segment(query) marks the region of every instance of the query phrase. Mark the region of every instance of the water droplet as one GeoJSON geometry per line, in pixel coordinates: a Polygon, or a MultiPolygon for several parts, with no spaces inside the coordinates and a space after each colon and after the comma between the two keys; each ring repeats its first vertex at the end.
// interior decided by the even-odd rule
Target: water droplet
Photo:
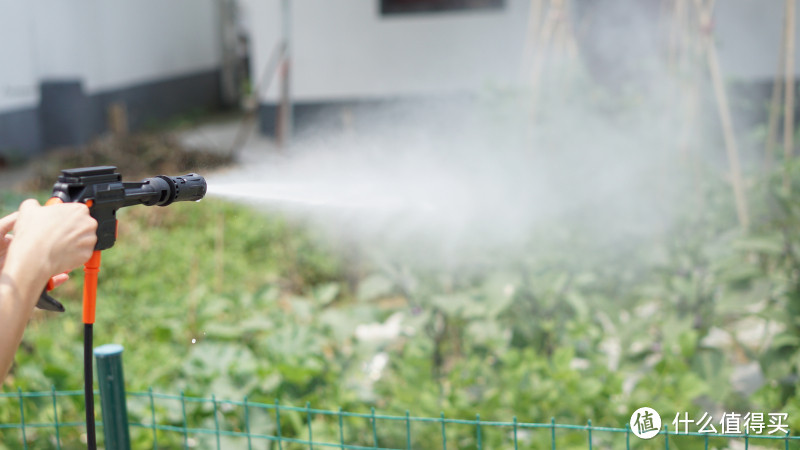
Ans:
{"type": "Polygon", "coordinates": [[[194,338],[191,340],[192,344],[195,344],[196,343],[196,339],[194,338]]]}

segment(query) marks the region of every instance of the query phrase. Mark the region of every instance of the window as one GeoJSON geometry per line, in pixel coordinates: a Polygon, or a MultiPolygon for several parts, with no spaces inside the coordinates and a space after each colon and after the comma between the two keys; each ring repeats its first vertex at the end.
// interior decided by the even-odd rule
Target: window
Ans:
{"type": "Polygon", "coordinates": [[[484,10],[499,9],[504,6],[505,0],[380,0],[380,11],[382,15],[404,14],[409,13],[460,11],[469,10],[484,10]]]}

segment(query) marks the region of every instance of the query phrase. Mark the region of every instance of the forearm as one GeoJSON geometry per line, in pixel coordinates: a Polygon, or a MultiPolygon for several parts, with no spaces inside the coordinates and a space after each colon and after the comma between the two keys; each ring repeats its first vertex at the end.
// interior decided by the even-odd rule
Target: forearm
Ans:
{"type": "Polygon", "coordinates": [[[0,380],[4,379],[13,361],[15,353],[21,341],[24,330],[29,320],[37,300],[48,278],[38,268],[38,261],[27,261],[31,256],[21,254],[19,258],[9,258],[0,273],[0,380]]]}
{"type": "Polygon", "coordinates": [[[43,208],[32,198],[21,204],[18,212],[0,219],[0,289],[0,382],[4,379],[10,367],[36,302],[49,278],[54,274],[66,273],[89,259],[95,246],[97,223],[90,215],[85,205],[74,203],[61,204],[43,208]],[[13,239],[6,235],[13,228],[13,239]]]}

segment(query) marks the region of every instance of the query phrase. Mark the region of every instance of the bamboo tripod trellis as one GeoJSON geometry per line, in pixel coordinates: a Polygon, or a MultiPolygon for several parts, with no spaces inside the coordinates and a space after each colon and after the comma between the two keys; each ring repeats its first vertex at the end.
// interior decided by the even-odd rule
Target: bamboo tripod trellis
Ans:
{"type": "MultiPolygon", "coordinates": [[[[715,0],[693,0],[695,14],[700,22],[696,25],[701,35],[700,39],[702,43],[699,47],[692,45],[691,20],[692,12],[687,0],[672,0],[675,21],[670,38],[670,60],[673,64],[679,59],[683,62],[690,53],[698,54],[702,53],[708,65],[722,127],[731,170],[730,180],[736,197],[737,213],[740,222],[745,230],[749,225],[749,220],[745,190],[739,166],[738,150],[732,124],[730,110],[713,39],[712,17],[715,0]],[[682,58],[676,57],[681,53],[682,58]]],[[[795,72],[794,67],[796,24],[796,0],[785,0],[784,23],[777,68],[770,103],[767,128],[764,163],[768,170],[772,167],[774,160],[774,152],[778,144],[778,127],[783,112],[783,143],[784,159],[787,163],[793,157],[795,122],[794,116],[795,106],[795,72]]],[[[688,95],[691,106],[686,108],[684,115],[686,119],[681,148],[685,153],[691,123],[696,115],[696,98],[699,91],[697,83],[693,83],[688,95]]],[[[783,187],[786,194],[790,192],[790,175],[787,169],[783,175],[783,187]]]]}
{"type": "MultiPolygon", "coordinates": [[[[731,185],[738,221],[741,227],[746,230],[751,226],[745,183],[729,98],[714,38],[713,20],[716,0],[664,0],[664,10],[670,12],[669,49],[669,66],[685,69],[689,65],[705,66],[704,71],[712,87],[717,114],[720,122],[729,170],[726,178],[731,185]]],[[[541,108],[541,89],[544,73],[549,70],[554,56],[575,59],[579,53],[570,14],[570,0],[531,0],[525,48],[525,55],[528,59],[526,78],[530,80],[531,90],[532,118],[536,120],[536,114],[541,108]]],[[[793,157],[795,126],[795,68],[796,0],[785,0],[784,21],[778,71],[772,92],[765,152],[765,162],[768,167],[772,165],[778,141],[778,132],[781,112],[783,116],[783,130],[782,143],[784,160],[788,162],[793,157]]],[[[699,107],[700,87],[699,80],[695,77],[684,85],[683,124],[678,143],[681,155],[686,158],[699,107]]],[[[784,191],[790,193],[790,175],[787,169],[784,173],[784,191]]]]}
{"type": "Polygon", "coordinates": [[[570,0],[532,0],[530,8],[524,55],[531,57],[529,77],[531,89],[531,117],[535,119],[538,106],[543,75],[548,61],[552,61],[554,56],[561,58],[566,57],[569,62],[577,59],[578,48],[570,15],[570,0]]]}
{"type": "Polygon", "coordinates": [[[720,121],[722,127],[723,137],[730,169],[729,180],[732,186],[738,220],[743,229],[748,230],[750,223],[747,200],[740,162],[738,145],[734,129],[731,111],[717,52],[713,37],[713,22],[712,22],[715,0],[693,0],[700,27],[700,34],[701,48],[706,60],[713,89],[720,121]]]}
{"type": "MultiPolygon", "coordinates": [[[[796,0],[785,0],[785,10],[783,31],[776,74],[774,81],[769,111],[766,141],[765,146],[765,162],[768,169],[772,167],[774,156],[774,150],[777,145],[777,140],[779,116],[783,108],[783,140],[784,160],[788,163],[793,156],[794,144],[795,120],[794,116],[795,108],[795,46],[796,24],[796,0]],[[783,104],[781,109],[781,97],[783,97],[783,104]]],[[[790,175],[787,169],[783,175],[783,189],[789,195],[791,188],[790,175]]]]}
{"type": "MultiPolygon", "coordinates": [[[[695,66],[706,66],[709,80],[713,91],[717,112],[720,122],[730,172],[726,178],[731,184],[738,222],[743,229],[747,230],[750,225],[749,211],[744,180],[739,155],[739,149],[734,128],[731,109],[714,38],[713,15],[716,0],[666,0],[667,5],[666,10],[670,11],[669,54],[668,52],[669,66],[675,70],[696,74],[695,66]]],[[[679,135],[678,148],[683,159],[688,159],[690,142],[700,103],[699,99],[701,92],[698,76],[692,76],[682,85],[683,109],[681,113],[683,120],[682,129],[679,135]]]]}

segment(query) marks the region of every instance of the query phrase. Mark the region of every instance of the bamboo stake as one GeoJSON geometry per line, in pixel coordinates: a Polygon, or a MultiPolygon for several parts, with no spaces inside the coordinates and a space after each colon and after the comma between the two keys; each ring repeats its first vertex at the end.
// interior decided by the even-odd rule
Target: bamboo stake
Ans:
{"type": "Polygon", "coordinates": [[[563,6],[561,7],[553,33],[553,37],[551,46],[552,52],[552,63],[549,65],[556,70],[552,73],[558,81],[563,82],[565,81],[564,72],[567,48],[566,29],[566,23],[564,19],[564,11],[563,6]]]}
{"type": "Polygon", "coordinates": [[[108,114],[109,128],[112,134],[116,137],[123,137],[128,135],[129,131],[129,124],[127,112],[127,109],[124,103],[120,102],[113,102],[108,108],[108,114]]]}
{"type": "Polygon", "coordinates": [[[695,123],[698,115],[700,90],[697,82],[693,80],[684,87],[683,104],[683,119],[682,128],[679,139],[679,153],[681,158],[686,164],[689,160],[690,154],[690,142],[695,123]]]}
{"type": "Polygon", "coordinates": [[[765,166],[768,171],[772,167],[774,160],[774,149],[777,143],[778,125],[781,108],[781,98],[783,95],[783,80],[785,68],[786,50],[786,43],[787,29],[784,22],[778,60],[778,66],[776,70],[772,91],[768,118],[767,133],[765,145],[765,166]]]}
{"type": "MultiPolygon", "coordinates": [[[[703,58],[703,42],[698,37],[701,27],[699,14],[693,15],[690,0],[678,0],[683,4],[682,19],[682,40],[681,45],[682,53],[679,67],[690,75],[687,103],[689,120],[685,138],[685,148],[687,159],[691,157],[689,153],[690,147],[689,141],[691,137],[690,132],[695,117],[699,116],[701,94],[700,67],[698,63],[703,58]]],[[[700,191],[703,175],[695,157],[691,160],[692,180],[696,188],[695,203],[698,212],[705,210],[706,200],[700,191]]]]}
{"type": "Polygon", "coordinates": [[[531,81],[532,85],[532,104],[531,115],[534,120],[536,116],[536,108],[538,105],[539,87],[541,83],[541,78],[545,60],[550,49],[550,42],[559,17],[562,0],[552,0],[549,7],[547,17],[540,31],[538,42],[538,48],[534,58],[531,81]]]}
{"type": "Polygon", "coordinates": [[[527,77],[532,66],[539,47],[539,40],[538,38],[541,25],[541,19],[543,11],[543,0],[532,0],[529,11],[529,18],[527,28],[525,44],[523,49],[522,68],[522,76],[527,77]]]}
{"type": "Polygon", "coordinates": [[[681,82],[682,112],[682,123],[678,143],[679,154],[683,163],[688,163],[690,141],[699,105],[699,88],[695,71],[690,71],[689,58],[695,47],[689,37],[691,27],[689,13],[686,0],[674,0],[674,16],[672,26],[672,35],[670,46],[671,67],[681,82]]]}
{"type": "Polygon", "coordinates": [[[723,130],[723,135],[731,172],[730,179],[733,189],[737,213],[740,224],[746,231],[749,227],[749,217],[738,154],[738,148],[736,140],[727,96],[715,46],[711,37],[711,14],[715,2],[711,0],[705,8],[700,0],[695,0],[695,4],[700,15],[702,24],[704,28],[702,38],[715,96],[721,123],[723,130]]]}
{"type": "Polygon", "coordinates": [[[698,58],[702,52],[701,47],[698,43],[696,37],[696,31],[700,28],[693,25],[691,10],[691,6],[688,0],[678,0],[683,4],[682,19],[682,38],[681,47],[683,51],[682,59],[680,63],[684,69],[694,68],[696,64],[693,64],[694,58],[698,58]]]}
{"type": "Polygon", "coordinates": [[[284,43],[277,43],[273,49],[272,53],[259,78],[256,80],[249,97],[245,101],[244,109],[245,115],[239,127],[233,142],[228,150],[228,155],[235,159],[250,137],[257,122],[258,106],[262,93],[266,93],[284,58],[285,47],[284,43]]]}
{"type": "MultiPolygon", "coordinates": [[[[784,108],[784,148],[785,164],[788,164],[792,157],[794,142],[794,116],[795,98],[794,59],[795,47],[794,43],[795,33],[795,0],[786,0],[786,5],[785,44],[786,48],[785,61],[785,77],[784,81],[785,85],[784,91],[785,95],[784,108]]],[[[787,169],[784,173],[784,189],[788,195],[791,190],[790,175],[788,171],[788,165],[786,165],[787,169]]]]}
{"type": "Polygon", "coordinates": [[[706,16],[708,20],[707,24],[710,28],[711,24],[711,17],[713,13],[713,11],[715,7],[716,0],[708,0],[708,4],[706,8],[706,16]]]}
{"type": "Polygon", "coordinates": [[[576,31],[573,25],[573,17],[570,13],[572,10],[569,0],[565,0],[568,2],[565,6],[564,19],[566,39],[567,56],[570,63],[574,62],[578,56],[578,47],[576,35],[576,31]]]}
{"type": "Polygon", "coordinates": [[[679,66],[678,62],[681,48],[681,39],[684,31],[683,22],[684,17],[683,12],[685,4],[684,0],[674,0],[672,7],[673,21],[671,24],[669,31],[669,42],[668,55],[669,67],[674,69],[679,66]]]}

